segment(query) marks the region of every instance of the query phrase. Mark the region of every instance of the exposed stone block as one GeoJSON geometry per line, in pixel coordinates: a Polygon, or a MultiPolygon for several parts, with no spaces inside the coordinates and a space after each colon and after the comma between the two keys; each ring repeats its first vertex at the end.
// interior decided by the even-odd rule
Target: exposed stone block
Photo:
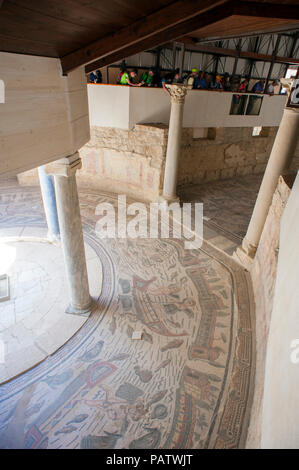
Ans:
{"type": "Polygon", "coordinates": [[[244,176],[250,174],[252,174],[253,168],[251,165],[246,165],[248,166],[243,166],[237,167],[236,172],[237,175],[244,176]]]}
{"type": "Polygon", "coordinates": [[[222,169],[220,175],[220,179],[228,179],[233,177],[234,175],[235,177],[236,169],[234,168],[225,168],[227,169],[222,169]]]}

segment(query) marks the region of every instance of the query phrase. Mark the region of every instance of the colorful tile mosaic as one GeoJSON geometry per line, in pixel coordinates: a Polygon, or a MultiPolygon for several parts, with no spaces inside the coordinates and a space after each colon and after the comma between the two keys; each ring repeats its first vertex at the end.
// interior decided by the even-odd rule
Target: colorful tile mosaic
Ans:
{"type": "MultiPolygon", "coordinates": [[[[198,250],[185,250],[182,241],[177,239],[122,239],[100,240],[95,233],[95,207],[101,200],[112,201],[112,197],[86,190],[79,193],[86,242],[95,250],[102,263],[103,287],[97,309],[75,336],[53,355],[31,370],[0,387],[0,448],[59,448],[134,449],[171,448],[175,449],[198,448],[244,448],[252,393],[254,362],[254,312],[249,275],[230,258],[206,243],[198,250]],[[131,341],[133,330],[143,330],[143,340],[131,341]]],[[[39,190],[12,187],[0,190],[0,223],[6,227],[20,225],[35,226],[44,224],[39,190]]]]}

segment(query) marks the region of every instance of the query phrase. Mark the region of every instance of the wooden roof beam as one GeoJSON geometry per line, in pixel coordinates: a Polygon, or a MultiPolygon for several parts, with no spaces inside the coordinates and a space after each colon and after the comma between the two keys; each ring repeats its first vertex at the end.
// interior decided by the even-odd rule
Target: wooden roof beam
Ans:
{"type": "Polygon", "coordinates": [[[297,18],[299,21],[299,10],[298,5],[283,4],[271,3],[265,3],[246,1],[235,2],[234,11],[234,15],[265,18],[282,19],[296,20],[297,18]]]}
{"type": "Polygon", "coordinates": [[[263,17],[268,18],[299,19],[298,6],[283,4],[269,4],[234,0],[217,2],[217,7],[213,0],[195,1],[183,0],[170,5],[149,16],[145,19],[97,41],[89,46],[66,56],[61,59],[63,72],[66,73],[79,66],[92,63],[94,58],[106,58],[104,60],[87,67],[86,70],[93,70],[101,66],[97,64],[108,65],[118,60],[173,40],[233,15],[263,17]],[[199,2],[202,6],[197,14],[193,13],[199,9],[199,2]],[[181,12],[178,18],[177,12],[181,12]]]}
{"type": "Polygon", "coordinates": [[[85,71],[86,73],[114,63],[125,58],[144,51],[145,50],[164,44],[177,38],[182,36],[188,32],[194,31],[201,27],[203,27],[226,18],[231,15],[233,7],[233,2],[230,2],[216,7],[192,18],[151,36],[130,46],[123,48],[98,60],[92,62],[85,67],[85,71]]]}
{"type": "MultiPolygon", "coordinates": [[[[116,32],[99,39],[91,44],[67,55],[61,58],[63,72],[67,73],[80,66],[85,65],[98,58],[117,52],[117,51],[130,46],[178,24],[183,22],[218,5],[228,3],[228,0],[179,0],[140,20],[116,32]]],[[[152,46],[158,45],[153,42],[152,46]]]]}

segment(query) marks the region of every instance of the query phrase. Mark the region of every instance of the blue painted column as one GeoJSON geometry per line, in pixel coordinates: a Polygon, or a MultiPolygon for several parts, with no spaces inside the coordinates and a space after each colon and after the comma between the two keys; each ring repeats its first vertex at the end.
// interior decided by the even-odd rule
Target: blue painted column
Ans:
{"type": "Polygon", "coordinates": [[[46,173],[45,166],[39,166],[38,170],[41,190],[44,207],[48,228],[48,237],[52,240],[58,240],[60,237],[59,225],[57,212],[55,192],[52,176],[46,173]]]}

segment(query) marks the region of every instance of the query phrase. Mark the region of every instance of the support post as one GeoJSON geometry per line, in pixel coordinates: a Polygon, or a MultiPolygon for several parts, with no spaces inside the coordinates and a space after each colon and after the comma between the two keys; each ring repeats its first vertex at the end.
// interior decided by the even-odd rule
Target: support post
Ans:
{"type": "Polygon", "coordinates": [[[45,166],[38,167],[38,170],[41,190],[44,208],[48,227],[48,239],[55,242],[60,239],[59,229],[59,225],[57,212],[55,192],[52,176],[46,173],[45,166]]]}
{"type": "Polygon", "coordinates": [[[239,246],[234,256],[244,264],[251,264],[256,252],[267,216],[277,184],[279,176],[285,173],[289,170],[298,140],[299,130],[299,109],[291,108],[285,108],[283,115],[273,146],[265,172],[246,235],[241,246],[239,246]]]}
{"type": "Polygon", "coordinates": [[[168,138],[165,168],[163,190],[162,196],[160,196],[160,201],[169,203],[178,201],[179,200],[176,193],[177,179],[179,160],[181,149],[181,136],[182,132],[183,116],[185,97],[187,90],[186,86],[178,85],[165,85],[165,86],[171,97],[171,107],[168,138]]]}
{"type": "Polygon", "coordinates": [[[178,62],[179,74],[182,79],[183,73],[184,63],[185,49],[185,45],[184,43],[180,43],[180,48],[178,58],[178,62]]]}
{"type": "Polygon", "coordinates": [[[73,155],[48,165],[47,172],[54,174],[57,205],[62,245],[64,256],[67,279],[70,293],[70,305],[65,312],[75,314],[86,316],[91,312],[92,304],[92,299],[89,292],[89,288],[86,261],[80,211],[75,172],[80,169],[82,164],[78,152],[73,155]]]}

